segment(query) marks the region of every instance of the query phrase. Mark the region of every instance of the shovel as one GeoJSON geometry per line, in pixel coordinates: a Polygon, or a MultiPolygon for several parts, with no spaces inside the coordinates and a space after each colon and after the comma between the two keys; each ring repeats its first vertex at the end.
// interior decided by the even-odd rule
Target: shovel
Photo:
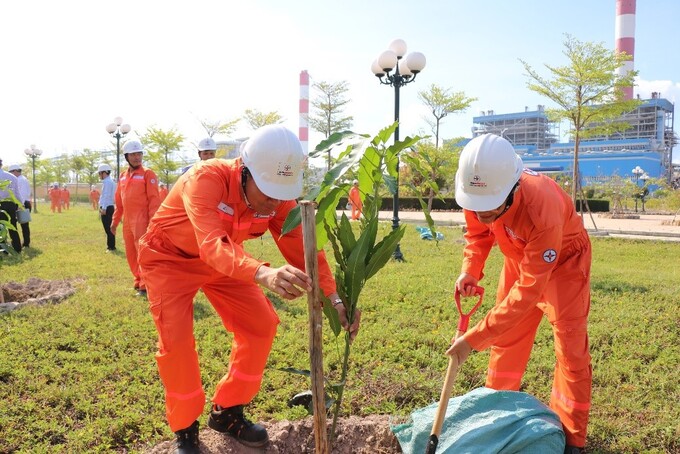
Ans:
{"type": "MultiPolygon", "coordinates": [[[[426,454],[435,454],[444,420],[449,400],[452,393],[452,387],[456,377],[459,365],[457,360],[454,356],[450,356],[446,375],[432,429],[425,451],[426,454]]],[[[460,299],[461,295],[458,289],[455,290],[455,299],[457,308],[460,316],[455,338],[456,339],[461,336],[467,331],[470,319],[482,303],[484,291],[482,287],[477,286],[475,290],[480,299],[469,312],[463,313],[460,299]]]]}

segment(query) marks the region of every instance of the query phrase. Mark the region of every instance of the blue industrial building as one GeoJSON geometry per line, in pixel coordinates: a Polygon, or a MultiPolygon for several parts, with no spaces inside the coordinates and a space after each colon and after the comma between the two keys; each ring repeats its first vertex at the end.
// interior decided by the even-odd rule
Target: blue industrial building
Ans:
{"type": "MultiPolygon", "coordinates": [[[[636,182],[640,178],[663,178],[671,182],[673,175],[672,156],[677,137],[674,133],[674,105],[666,99],[660,98],[658,93],[652,93],[652,98],[644,101],[637,109],[621,117],[618,121],[625,121],[630,126],[625,131],[607,136],[593,137],[579,143],[579,172],[583,185],[606,181],[615,175],[636,182]]],[[[522,158],[526,167],[539,172],[573,174],[574,142],[559,143],[559,124],[549,121],[543,106],[539,105],[537,110],[506,114],[496,114],[491,110],[473,118],[473,137],[487,133],[493,133],[504,137],[512,143],[516,151],[522,158]]]]}

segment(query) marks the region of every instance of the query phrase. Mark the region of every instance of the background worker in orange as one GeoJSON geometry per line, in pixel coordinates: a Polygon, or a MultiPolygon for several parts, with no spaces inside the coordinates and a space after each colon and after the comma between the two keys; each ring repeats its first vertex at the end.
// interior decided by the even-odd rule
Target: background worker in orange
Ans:
{"type": "Polygon", "coordinates": [[[70,209],[70,192],[66,184],[63,184],[61,191],[61,201],[62,207],[66,210],[70,209]]]}
{"type": "Polygon", "coordinates": [[[89,199],[94,210],[98,210],[99,208],[99,203],[100,193],[97,189],[95,185],[91,185],[91,191],[90,189],[89,199]]]}
{"type": "Polygon", "coordinates": [[[360,219],[361,214],[363,207],[361,196],[358,185],[358,180],[353,180],[353,185],[349,192],[348,198],[351,206],[351,217],[354,221],[360,219]]]}
{"type": "Polygon", "coordinates": [[[508,141],[490,133],[471,140],[461,153],[459,168],[456,175],[456,201],[464,210],[467,229],[462,270],[455,287],[465,296],[471,296],[483,274],[484,264],[493,245],[497,243],[505,259],[497,291],[496,304],[477,325],[455,341],[447,353],[456,356],[460,364],[465,360],[472,349],[480,351],[491,347],[486,387],[503,390],[519,390],[540,320],[545,315],[552,326],[554,336],[556,360],[550,406],[560,416],[566,435],[567,448],[564,453],[580,453],[585,445],[591,397],[592,370],[587,331],[587,321],[590,305],[590,282],[591,248],[588,236],[569,196],[551,178],[523,168],[522,161],[508,141]]]}
{"type": "Polygon", "coordinates": [[[167,197],[168,193],[168,188],[166,184],[161,184],[159,188],[159,195],[161,202],[167,197]]]}
{"type": "Polygon", "coordinates": [[[59,187],[58,183],[54,183],[50,189],[48,190],[48,194],[50,198],[51,206],[51,211],[61,213],[61,208],[62,204],[61,197],[61,190],[59,187]]]}
{"type": "MultiPolygon", "coordinates": [[[[160,376],[165,388],[166,414],[171,429],[176,433],[178,452],[198,452],[198,419],[203,411],[205,400],[193,330],[193,298],[201,288],[229,331],[234,333],[228,372],[220,381],[212,398],[213,407],[207,424],[213,429],[228,434],[247,446],[264,446],[269,440],[264,426],[250,423],[243,414],[243,409],[258,393],[279,320],[273,305],[264,294],[261,286],[286,299],[298,298],[311,289],[311,280],[304,272],[304,256],[301,226],[282,236],[283,223],[302,191],[302,176],[306,157],[295,134],[280,125],[270,125],[257,130],[242,148],[242,158],[231,160],[209,160],[198,163],[181,176],[154,217],[140,244],[140,265],[147,284],[150,308],[159,334],[157,361],[160,376]],[[243,241],[261,237],[268,229],[288,264],[275,268],[249,255],[242,247],[243,241]]],[[[320,288],[334,304],[342,324],[353,339],[358,329],[358,317],[352,327],[348,326],[344,307],[336,292],[335,283],[324,254],[319,252],[320,288]]]]}
{"type": "Polygon", "coordinates": [[[127,260],[134,279],[134,286],[138,296],[146,296],[146,286],[140,273],[138,261],[138,242],[146,230],[150,220],[157,210],[161,202],[158,190],[158,180],[156,174],[151,170],[143,167],[143,146],[139,141],[130,140],[125,143],[123,150],[124,156],[130,167],[120,175],[115,195],[115,208],[111,225],[111,233],[115,236],[117,227],[122,219],[123,223],[123,236],[127,260]]]}

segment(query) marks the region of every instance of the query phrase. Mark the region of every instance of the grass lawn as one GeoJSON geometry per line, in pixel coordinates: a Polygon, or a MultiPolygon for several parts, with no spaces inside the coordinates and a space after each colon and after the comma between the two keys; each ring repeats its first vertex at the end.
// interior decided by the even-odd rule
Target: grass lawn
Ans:
{"type": "MultiPolygon", "coordinates": [[[[22,254],[23,260],[0,262],[0,282],[24,282],[30,277],[72,281],[77,293],[57,305],[27,307],[0,315],[0,452],[138,452],[172,436],[164,418],[163,392],[154,361],[156,333],[145,301],[135,296],[124,253],[105,254],[105,236],[97,213],[82,204],[60,214],[52,214],[43,202],[31,222],[33,247],[22,254]]],[[[594,371],[593,398],[588,443],[590,453],[650,452],[661,453],[680,452],[680,257],[680,244],[593,237],[594,253],[590,334],[594,371]]],[[[442,228],[445,239],[438,244],[421,240],[413,225],[409,226],[401,247],[407,263],[390,262],[367,286],[360,302],[363,312],[361,332],[352,347],[351,366],[344,398],[345,414],[389,414],[401,419],[438,399],[447,363],[444,352],[456,328],[457,314],[452,296],[454,282],[460,268],[462,245],[460,228],[442,228]]],[[[272,297],[281,319],[262,389],[248,410],[258,420],[304,418],[305,410],[287,408],[287,399],[310,386],[305,378],[278,370],[287,367],[309,369],[306,298],[287,303],[272,297]]],[[[207,396],[226,370],[231,340],[204,295],[198,294],[195,305],[195,330],[207,396]]],[[[522,390],[548,402],[554,361],[552,333],[545,321],[539,331],[522,390]]],[[[467,392],[484,384],[488,353],[475,353],[462,367],[455,384],[454,395],[467,392]]],[[[474,324],[493,303],[502,258],[496,250],[490,258],[482,284],[488,289],[485,304],[472,321],[474,324]]],[[[331,381],[339,375],[341,347],[325,328],[324,369],[331,381]]],[[[270,237],[245,243],[252,255],[279,264],[283,263],[270,237]]],[[[122,236],[119,232],[118,249],[123,251],[122,236]]]]}

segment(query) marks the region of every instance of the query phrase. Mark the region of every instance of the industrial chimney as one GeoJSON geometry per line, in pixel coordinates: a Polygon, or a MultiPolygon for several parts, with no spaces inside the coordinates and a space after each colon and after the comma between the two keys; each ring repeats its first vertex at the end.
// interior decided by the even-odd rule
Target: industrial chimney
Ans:
{"type": "MultiPolygon", "coordinates": [[[[634,66],[635,27],[636,0],[616,0],[615,46],[616,52],[626,52],[632,58],[617,70],[617,75],[624,75],[633,70],[634,66]]],[[[633,99],[633,86],[624,89],[624,95],[625,99],[633,99]]]]}
{"type": "Polygon", "coordinates": [[[299,111],[299,139],[303,147],[303,150],[307,155],[308,151],[308,128],[309,106],[309,73],[304,69],[300,74],[300,88],[299,111]]]}

